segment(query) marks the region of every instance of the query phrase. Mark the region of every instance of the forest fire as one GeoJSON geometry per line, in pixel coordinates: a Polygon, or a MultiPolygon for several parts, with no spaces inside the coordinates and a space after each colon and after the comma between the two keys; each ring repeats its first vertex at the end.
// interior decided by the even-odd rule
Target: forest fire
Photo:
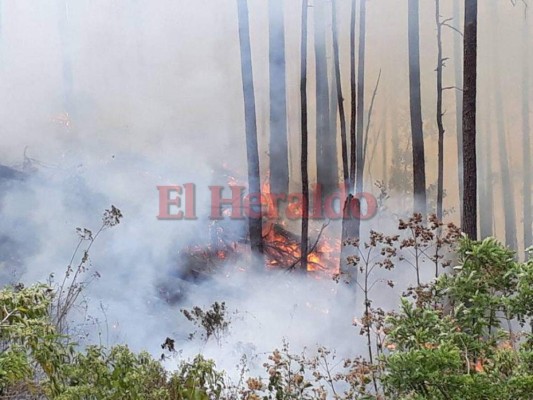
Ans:
{"type": "MultiPolygon", "coordinates": [[[[283,226],[278,224],[268,223],[264,228],[264,250],[266,257],[266,263],[268,268],[298,268],[302,257],[300,249],[300,238],[286,230],[283,226]]],[[[320,231],[318,237],[307,257],[307,272],[319,272],[334,275],[338,273],[339,261],[339,256],[335,250],[341,246],[337,243],[331,243],[332,241],[327,238],[321,237],[320,231]]]]}
{"type": "MultiPolygon", "coordinates": [[[[229,224],[215,220],[209,225],[210,239],[209,243],[201,245],[197,244],[189,246],[181,252],[183,268],[194,276],[200,276],[212,273],[226,267],[230,268],[235,265],[242,265],[242,261],[250,258],[251,252],[250,248],[245,237],[235,233],[235,223],[239,224],[243,221],[230,221],[229,224]]],[[[301,268],[301,238],[288,228],[283,213],[279,213],[270,192],[268,176],[261,188],[261,205],[264,216],[262,233],[265,269],[270,270],[297,270],[301,268]]],[[[324,235],[327,225],[327,223],[315,231],[315,239],[310,241],[309,250],[307,257],[307,272],[316,277],[337,275],[339,271],[340,249],[340,241],[324,235]]],[[[301,216],[301,203],[288,203],[286,210],[293,216],[301,216]]],[[[228,175],[227,180],[229,186],[245,186],[233,175],[228,175]]],[[[224,217],[229,217],[233,211],[229,207],[220,211],[224,217]]]]}
{"type": "MultiPolygon", "coordinates": [[[[283,269],[288,270],[299,269],[302,259],[300,246],[301,238],[286,226],[287,213],[292,217],[288,218],[294,220],[297,215],[301,219],[302,210],[300,202],[289,202],[284,213],[280,211],[276,201],[276,196],[271,195],[268,173],[261,188],[261,206],[264,217],[262,234],[265,264],[266,269],[283,269]]],[[[211,227],[211,243],[207,246],[196,246],[189,248],[188,252],[194,259],[199,260],[203,259],[208,266],[221,266],[233,261],[237,261],[250,253],[249,246],[244,245],[242,238],[235,238],[229,229],[214,221],[211,227]]],[[[333,276],[339,272],[340,249],[340,241],[323,235],[328,224],[324,224],[321,229],[316,230],[316,239],[310,242],[309,252],[307,256],[307,272],[312,272],[316,276],[324,275],[333,276]]],[[[241,179],[236,178],[234,174],[227,174],[228,186],[244,186],[241,179]]],[[[232,213],[229,208],[222,210],[222,215],[227,216],[232,213]]]]}
{"type": "MultiPolygon", "coordinates": [[[[241,240],[236,240],[220,226],[213,224],[212,228],[211,243],[204,245],[195,245],[186,247],[181,253],[186,269],[196,276],[208,274],[218,271],[226,266],[231,267],[232,263],[236,265],[250,256],[250,247],[241,240]]],[[[265,268],[269,270],[279,269],[288,270],[296,270],[300,268],[301,255],[300,246],[300,238],[288,230],[280,223],[267,222],[263,229],[263,239],[265,268]]],[[[317,239],[313,242],[307,257],[307,271],[317,277],[325,275],[332,276],[338,274],[339,264],[339,253],[340,243],[322,235],[322,230],[317,233],[317,239]]]]}

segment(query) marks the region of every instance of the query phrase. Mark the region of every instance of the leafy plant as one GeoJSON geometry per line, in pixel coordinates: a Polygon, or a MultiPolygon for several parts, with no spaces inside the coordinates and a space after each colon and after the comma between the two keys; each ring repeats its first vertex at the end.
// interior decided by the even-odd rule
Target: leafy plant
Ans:
{"type": "Polygon", "coordinates": [[[512,319],[517,318],[522,321],[531,315],[531,303],[523,305],[519,301],[528,299],[532,269],[531,262],[520,264],[516,262],[513,253],[492,238],[479,242],[463,238],[459,246],[460,263],[453,274],[440,276],[434,285],[429,285],[428,296],[425,301],[414,304],[404,299],[399,313],[390,315],[387,319],[387,347],[391,353],[383,358],[385,369],[381,378],[386,394],[391,398],[450,399],[528,399],[533,390],[533,353],[529,333],[512,330],[512,319]]]}
{"type": "MultiPolygon", "coordinates": [[[[198,328],[202,330],[201,336],[203,340],[207,342],[213,336],[219,344],[222,337],[227,331],[230,323],[226,307],[225,302],[216,302],[211,305],[209,309],[204,310],[200,307],[196,306],[189,310],[185,309],[180,310],[187,320],[193,323],[198,328]]],[[[195,333],[191,333],[190,338],[192,339],[195,333]]]]}
{"type": "Polygon", "coordinates": [[[28,391],[38,393],[42,390],[41,382],[46,379],[52,387],[57,386],[59,370],[64,363],[68,362],[72,349],[57,332],[49,316],[49,307],[53,300],[53,290],[45,285],[37,285],[27,288],[20,285],[16,287],[6,287],[0,291],[0,394],[6,396],[28,391]]]}
{"type": "MultiPolygon", "coordinates": [[[[52,306],[52,313],[54,321],[60,332],[66,332],[67,328],[67,316],[76,304],[80,295],[93,279],[99,277],[99,273],[96,270],[89,280],[81,280],[81,276],[89,270],[90,266],[90,250],[102,232],[107,229],[118,225],[123,217],[122,212],[112,204],[110,209],[105,210],[102,217],[102,223],[96,233],[86,228],[76,228],[76,230],[79,240],[66,269],[62,282],[57,288],[57,293],[56,298],[52,306]],[[81,256],[77,264],[74,263],[81,251],[81,256]],[[84,249],[83,244],[86,244],[84,249]]],[[[53,284],[53,274],[50,278],[50,283],[53,284]]]]}

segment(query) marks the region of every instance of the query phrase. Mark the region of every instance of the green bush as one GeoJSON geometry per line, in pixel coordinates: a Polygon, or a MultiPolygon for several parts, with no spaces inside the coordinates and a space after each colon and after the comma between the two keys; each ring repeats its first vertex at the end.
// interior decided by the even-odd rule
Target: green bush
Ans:
{"type": "Polygon", "coordinates": [[[495,399],[530,399],[533,392],[533,351],[530,332],[513,329],[513,322],[519,320],[524,327],[532,315],[531,288],[533,265],[530,261],[523,263],[516,262],[513,253],[493,239],[477,242],[463,239],[460,248],[461,265],[455,268],[455,273],[440,276],[433,288],[433,296],[425,302],[415,305],[404,299],[399,313],[388,317],[388,347],[391,351],[383,360],[384,366],[382,380],[387,398],[458,399],[486,400],[495,399]]]}
{"type": "MultiPolygon", "coordinates": [[[[181,362],[173,373],[165,370],[160,361],[145,352],[135,353],[125,346],[76,348],[68,337],[59,334],[53,316],[55,300],[53,289],[44,285],[9,287],[0,290],[0,398],[75,400],[201,400],[336,399],[529,400],[533,391],[533,342],[531,332],[531,322],[533,315],[533,261],[517,262],[513,253],[492,238],[480,242],[462,239],[458,250],[459,264],[450,273],[439,276],[433,283],[420,286],[408,292],[415,300],[404,297],[397,312],[382,313],[383,321],[375,331],[379,336],[368,342],[376,345],[378,357],[372,362],[360,355],[350,360],[336,360],[334,353],[322,348],[315,354],[292,355],[287,344],[272,353],[264,365],[266,374],[256,378],[246,377],[244,365],[239,383],[231,385],[212,362],[199,355],[191,361],[181,362]]],[[[167,338],[166,349],[173,351],[174,342],[167,338]]]]}

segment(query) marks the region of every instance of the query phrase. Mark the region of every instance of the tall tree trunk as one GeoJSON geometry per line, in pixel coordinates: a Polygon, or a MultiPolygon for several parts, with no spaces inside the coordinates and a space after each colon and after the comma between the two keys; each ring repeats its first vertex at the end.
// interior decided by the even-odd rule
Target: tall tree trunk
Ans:
{"type": "Polygon", "coordinates": [[[307,46],[308,26],[307,22],[308,8],[308,0],[302,0],[301,54],[300,96],[301,98],[301,166],[302,188],[302,213],[301,236],[301,245],[300,249],[301,259],[301,269],[307,272],[308,236],[308,222],[309,200],[308,156],[308,128],[307,105],[307,46]]]}
{"type": "Polygon", "coordinates": [[[356,143],[357,149],[356,164],[356,193],[360,193],[363,191],[364,163],[364,145],[363,147],[364,139],[365,91],[365,64],[366,42],[366,0],[360,0],[359,17],[359,37],[358,60],[357,96],[357,134],[356,143]]]}
{"type": "Polygon", "coordinates": [[[350,130],[349,171],[349,181],[343,208],[343,213],[341,239],[341,253],[339,271],[348,276],[352,276],[356,273],[356,269],[350,268],[347,261],[350,251],[350,246],[345,244],[347,240],[355,236],[359,236],[359,221],[354,219],[351,215],[351,208],[353,200],[353,193],[355,192],[356,166],[356,151],[357,147],[356,136],[357,111],[356,62],[355,58],[356,36],[355,28],[356,26],[356,0],[352,0],[351,7],[350,34],[350,102],[351,109],[350,130]]]}
{"type": "MultiPolygon", "coordinates": [[[[516,209],[514,199],[514,186],[512,180],[509,163],[509,157],[507,147],[506,134],[506,130],[503,113],[503,107],[500,78],[496,78],[495,110],[498,144],[498,151],[500,162],[500,172],[502,184],[502,191],[504,208],[505,240],[507,245],[516,250],[517,248],[516,215],[516,209]]],[[[499,75],[499,71],[495,71],[495,75],[499,75]]]]}
{"type": "Polygon", "coordinates": [[[75,111],[73,97],[73,78],[71,57],[69,33],[69,3],[64,0],[58,0],[59,23],[58,28],[61,45],[62,59],[62,63],[63,105],[64,112],[68,115],[68,119],[71,120],[74,116],[75,111]]]}
{"type": "MultiPolygon", "coordinates": [[[[355,193],[362,193],[364,189],[364,162],[365,158],[364,151],[364,136],[365,94],[365,65],[366,43],[366,0],[360,0],[359,17],[359,37],[358,60],[357,95],[357,110],[356,155],[356,188],[355,193]]],[[[354,229],[355,227],[354,237],[360,238],[360,219],[356,217],[354,229]]]]}
{"type": "MultiPolygon", "coordinates": [[[[333,68],[331,75],[329,78],[330,95],[329,96],[330,101],[329,108],[330,115],[329,116],[330,127],[329,130],[330,134],[335,140],[335,146],[336,167],[338,168],[342,168],[342,158],[339,163],[341,164],[337,165],[337,145],[338,121],[339,101],[337,91],[336,82],[336,78],[335,69],[333,68]]],[[[340,171],[340,176],[343,176],[343,170],[340,171]]],[[[339,171],[336,172],[337,180],[339,175],[339,171]]],[[[336,188],[340,187],[339,186],[339,182],[338,180],[336,188]]],[[[341,145],[341,157],[342,155],[342,143],[341,145]]]]}
{"type": "Polygon", "coordinates": [[[356,122],[357,114],[356,109],[357,105],[356,100],[357,96],[356,79],[355,43],[356,39],[355,31],[356,27],[356,0],[352,0],[351,7],[350,36],[350,70],[351,92],[351,109],[350,132],[350,170],[349,174],[350,180],[349,188],[350,192],[354,190],[356,165],[356,122]]]}
{"type": "Polygon", "coordinates": [[[270,140],[269,144],[270,164],[270,188],[272,193],[288,193],[289,177],[288,145],[287,128],[286,72],[285,49],[284,14],[283,11],[283,0],[269,0],[269,52],[270,92],[270,140]]]}
{"type": "Polygon", "coordinates": [[[419,10],[419,0],[408,0],[408,31],[409,53],[409,71],[410,93],[410,110],[413,160],[413,176],[414,210],[425,215],[427,211],[426,186],[425,165],[425,157],[421,101],[420,65],[419,10]]]}
{"type": "Polygon", "coordinates": [[[391,120],[389,117],[389,105],[385,102],[385,106],[383,113],[383,120],[384,120],[382,136],[382,149],[383,153],[382,160],[382,170],[383,184],[387,185],[388,179],[388,171],[387,169],[390,162],[389,157],[388,151],[389,139],[389,131],[396,128],[390,126],[391,120]]]}
{"type": "Polygon", "coordinates": [[[316,83],[316,140],[317,180],[318,184],[322,186],[324,195],[331,193],[337,189],[338,179],[337,154],[336,147],[336,138],[330,131],[329,88],[328,75],[328,68],[326,48],[326,2],[323,0],[316,0],[313,7],[314,13],[314,28],[316,83]]]}
{"type": "Polygon", "coordinates": [[[348,154],[347,150],[346,121],[343,96],[342,91],[342,85],[341,80],[338,38],[337,13],[336,0],[332,0],[332,30],[333,38],[334,62],[336,86],[336,90],[338,102],[337,104],[339,112],[341,136],[342,154],[342,167],[345,190],[347,195],[349,188],[348,154]]]}
{"type": "Polygon", "coordinates": [[[480,190],[479,207],[483,212],[483,217],[480,221],[480,238],[483,239],[494,235],[493,224],[494,226],[494,178],[493,174],[492,139],[494,129],[491,121],[488,118],[484,125],[484,130],[482,143],[483,147],[483,158],[480,164],[480,174],[483,178],[483,184],[481,184],[479,190],[480,190]]]}
{"type": "Polygon", "coordinates": [[[463,97],[463,165],[464,169],[463,176],[464,187],[463,204],[463,231],[472,239],[477,239],[477,170],[476,147],[476,109],[477,87],[477,17],[478,13],[477,0],[465,0],[464,46],[464,58],[463,75],[464,88],[463,97]]]}
{"type": "Polygon", "coordinates": [[[443,207],[444,185],[444,137],[445,131],[443,123],[443,110],[442,106],[443,100],[443,86],[442,82],[443,78],[443,68],[442,31],[442,26],[440,12],[440,0],[436,0],[436,9],[437,41],[438,54],[437,57],[437,66],[436,70],[437,76],[437,115],[436,115],[438,130],[438,169],[437,192],[437,217],[439,221],[443,221],[443,207]]]}
{"type": "Polygon", "coordinates": [[[531,174],[532,168],[531,166],[530,119],[529,115],[530,111],[530,60],[529,62],[531,41],[530,31],[527,16],[524,19],[524,32],[522,36],[523,44],[524,63],[523,64],[522,92],[523,100],[522,98],[523,138],[522,144],[523,154],[523,169],[524,173],[523,180],[523,207],[524,229],[524,243],[525,249],[533,245],[533,238],[532,225],[533,221],[532,216],[532,202],[531,195],[532,187],[531,174]]]}
{"type": "Polygon", "coordinates": [[[1,60],[2,60],[1,56],[2,52],[2,43],[1,38],[2,40],[3,26],[3,16],[2,14],[3,2],[4,1],[0,0],[0,66],[1,64],[1,60]]]}
{"type": "MultiPolygon", "coordinates": [[[[462,67],[462,53],[460,33],[462,31],[460,21],[461,12],[460,8],[460,0],[454,0],[453,7],[454,28],[455,28],[453,44],[455,85],[455,100],[456,122],[457,155],[458,163],[458,190],[459,204],[463,205],[463,194],[464,190],[463,173],[463,152],[462,111],[463,94],[462,89],[463,84],[462,67]]],[[[460,210],[460,226],[463,226],[463,210],[461,205],[460,210]]]]}
{"type": "MultiPolygon", "coordinates": [[[[502,88],[500,71],[503,71],[500,67],[500,56],[499,35],[494,34],[492,43],[495,60],[493,70],[493,77],[495,92],[494,115],[496,119],[496,123],[498,143],[498,151],[500,162],[500,169],[502,185],[502,191],[504,210],[505,238],[506,244],[517,251],[516,211],[514,187],[510,170],[506,138],[507,134],[505,120],[504,121],[505,110],[502,98],[502,88]]],[[[498,28],[498,16],[496,3],[492,3],[491,14],[494,29],[498,28]]]]}
{"type": "Polygon", "coordinates": [[[390,96],[391,106],[391,165],[389,166],[390,170],[390,177],[387,183],[387,187],[390,187],[393,182],[395,173],[395,169],[399,168],[400,161],[401,155],[400,146],[401,142],[399,133],[400,129],[398,119],[398,102],[396,96],[390,96]]]}
{"type": "MultiPolygon", "coordinates": [[[[250,194],[255,194],[259,195],[261,191],[260,182],[260,171],[258,145],[255,100],[251,51],[248,10],[247,0],[237,0],[239,27],[239,33],[241,60],[241,67],[243,87],[246,139],[248,174],[248,184],[250,194]]],[[[249,225],[249,232],[252,251],[255,253],[263,253],[262,228],[262,218],[253,214],[248,217],[249,225]]]]}
{"type": "Polygon", "coordinates": [[[330,111],[329,118],[330,126],[329,130],[331,135],[337,139],[337,127],[338,105],[338,100],[336,84],[336,77],[334,67],[331,74],[329,78],[329,84],[330,92],[329,97],[330,101],[329,106],[329,113],[330,111]]]}

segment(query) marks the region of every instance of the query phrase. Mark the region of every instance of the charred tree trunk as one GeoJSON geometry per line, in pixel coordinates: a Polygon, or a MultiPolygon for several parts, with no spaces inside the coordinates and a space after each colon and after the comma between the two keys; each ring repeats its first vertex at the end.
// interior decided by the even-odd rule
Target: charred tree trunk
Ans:
{"type": "Polygon", "coordinates": [[[436,12],[437,38],[437,46],[438,50],[436,71],[437,75],[437,113],[436,117],[438,129],[438,168],[437,191],[437,217],[439,221],[443,221],[443,208],[444,186],[444,137],[445,131],[443,123],[443,110],[442,106],[443,100],[443,69],[444,65],[442,45],[442,26],[440,12],[440,0],[436,0],[436,12]]]}
{"type": "Polygon", "coordinates": [[[533,245],[533,227],[531,189],[532,191],[531,173],[532,169],[531,165],[530,120],[529,114],[530,110],[530,63],[529,59],[531,42],[530,30],[527,18],[525,16],[524,21],[523,48],[525,61],[523,66],[522,93],[523,99],[522,103],[523,133],[523,139],[522,143],[523,153],[523,169],[524,173],[523,180],[523,207],[524,229],[524,245],[525,249],[533,245]]]}
{"type": "Polygon", "coordinates": [[[419,0],[408,0],[408,31],[409,53],[409,71],[410,93],[410,111],[412,140],[413,170],[414,211],[425,215],[427,211],[426,186],[425,165],[425,156],[421,101],[420,65],[419,10],[419,0]]]}
{"type": "Polygon", "coordinates": [[[317,183],[322,186],[324,197],[337,189],[338,179],[337,154],[336,147],[336,138],[330,131],[329,89],[326,47],[326,2],[323,0],[316,0],[314,6],[314,28],[316,83],[316,149],[317,171],[317,183]]]}
{"type": "MultiPolygon", "coordinates": [[[[456,30],[453,43],[455,84],[455,100],[456,122],[457,155],[458,163],[458,190],[459,204],[463,205],[463,194],[464,190],[463,175],[463,146],[462,117],[462,98],[463,94],[462,89],[463,84],[462,67],[461,41],[460,34],[461,30],[460,21],[460,13],[461,15],[459,0],[454,0],[453,7],[454,24],[456,30]]],[[[460,227],[463,223],[463,211],[461,205],[460,210],[460,227]]]]}
{"type": "Polygon", "coordinates": [[[463,208],[463,231],[472,239],[477,239],[477,170],[476,147],[476,109],[477,87],[477,17],[478,13],[477,0],[465,0],[464,46],[464,58],[463,75],[464,88],[463,97],[463,165],[464,169],[463,176],[464,187],[463,208]]]}
{"type": "Polygon", "coordinates": [[[342,89],[340,67],[340,62],[338,40],[337,13],[336,0],[332,0],[332,31],[333,39],[334,61],[335,72],[336,90],[338,102],[337,104],[339,112],[341,136],[342,154],[342,160],[343,182],[345,188],[345,192],[348,193],[349,187],[349,180],[348,159],[347,146],[346,123],[343,94],[342,93],[342,89]]]}
{"type": "MultiPolygon", "coordinates": [[[[248,172],[248,184],[250,194],[260,195],[261,190],[260,185],[260,171],[258,147],[257,128],[254,87],[249,28],[249,21],[247,0],[237,0],[238,12],[241,65],[243,88],[245,119],[246,141],[248,172]]],[[[263,253],[262,230],[262,219],[260,215],[250,215],[248,219],[249,221],[249,232],[252,251],[255,253],[263,253]]]]}
{"type": "Polygon", "coordinates": [[[350,180],[349,188],[350,192],[354,190],[356,165],[356,122],[357,114],[356,109],[357,105],[356,100],[357,95],[356,80],[355,46],[356,36],[355,38],[356,20],[356,0],[352,0],[351,9],[350,34],[350,71],[351,93],[351,109],[350,132],[350,170],[349,174],[350,180]]]}
{"type": "Polygon", "coordinates": [[[351,7],[350,34],[350,102],[351,110],[350,129],[349,176],[348,188],[346,191],[346,198],[343,207],[343,214],[341,239],[340,273],[345,274],[352,275],[347,260],[349,254],[347,240],[354,236],[358,236],[359,222],[352,218],[350,210],[353,199],[353,194],[355,190],[356,168],[356,151],[357,147],[356,136],[357,112],[356,62],[355,58],[356,44],[356,34],[355,30],[356,24],[356,0],[352,0],[351,7]]]}
{"type": "Polygon", "coordinates": [[[301,258],[301,269],[307,272],[308,236],[308,222],[309,200],[308,156],[308,127],[307,104],[307,46],[308,26],[307,22],[308,8],[308,0],[302,0],[301,54],[300,96],[301,100],[301,166],[302,188],[302,213],[301,236],[301,246],[300,250],[301,258]]]}
{"type": "Polygon", "coordinates": [[[270,168],[270,188],[272,193],[288,193],[289,177],[288,145],[287,128],[286,72],[283,0],[271,0],[269,3],[269,53],[270,93],[270,139],[269,146],[270,168]]]}

